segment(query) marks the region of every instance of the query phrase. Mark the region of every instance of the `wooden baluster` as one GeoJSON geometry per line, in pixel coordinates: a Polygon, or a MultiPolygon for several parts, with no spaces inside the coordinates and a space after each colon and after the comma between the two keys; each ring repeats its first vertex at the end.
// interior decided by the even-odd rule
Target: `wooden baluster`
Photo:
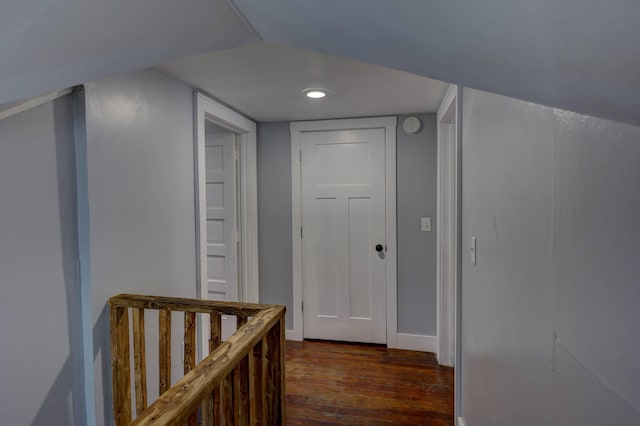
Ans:
{"type": "Polygon", "coordinates": [[[195,312],[185,312],[184,329],[184,373],[186,374],[194,368],[196,363],[196,330],[195,326],[196,316],[195,312]]]}
{"type": "MultiPolygon", "coordinates": [[[[221,407],[220,402],[220,387],[215,387],[210,398],[206,398],[203,403],[203,414],[202,418],[203,426],[220,426],[220,419],[221,407]]],[[[221,315],[216,313],[210,313],[210,327],[209,350],[210,355],[221,343],[221,315]]]]}
{"type": "Polygon", "coordinates": [[[271,365],[273,369],[273,412],[272,414],[274,422],[273,424],[281,425],[283,423],[282,416],[282,401],[281,394],[282,384],[281,382],[282,376],[280,352],[280,329],[277,323],[269,332],[269,336],[270,344],[273,349],[271,352],[271,365]]]}
{"type": "Polygon", "coordinates": [[[267,360],[267,390],[266,394],[268,407],[266,425],[278,425],[283,424],[282,414],[281,385],[282,373],[281,369],[280,329],[277,322],[266,334],[267,346],[266,356],[267,360]]]}
{"type": "Polygon", "coordinates": [[[250,426],[259,426],[264,424],[264,409],[265,405],[263,402],[264,393],[263,367],[262,339],[254,347],[249,356],[250,384],[250,426]]]}
{"type": "Polygon", "coordinates": [[[220,388],[221,408],[221,412],[222,418],[221,425],[226,426],[230,426],[234,425],[234,414],[233,391],[233,379],[234,371],[233,371],[224,378],[221,384],[220,388]]]}
{"type": "MultiPolygon", "coordinates": [[[[245,359],[236,367],[234,376],[236,381],[234,384],[234,407],[236,424],[241,425],[248,424],[248,412],[249,408],[248,389],[248,358],[246,359],[247,363],[244,365],[245,359]]],[[[236,331],[246,324],[249,321],[247,316],[236,315],[236,331]]]]}
{"type": "Polygon", "coordinates": [[[241,374],[239,366],[238,366],[233,369],[232,375],[233,383],[233,412],[235,423],[239,423],[240,418],[241,406],[240,391],[241,383],[240,385],[241,379],[241,374]]]}
{"type": "Polygon", "coordinates": [[[280,381],[279,385],[280,389],[280,416],[281,421],[280,424],[286,424],[286,379],[285,375],[286,371],[285,367],[286,361],[286,339],[285,318],[284,314],[278,323],[279,329],[279,343],[280,361],[278,366],[280,373],[280,381]]]}
{"type": "Polygon", "coordinates": [[[238,329],[244,325],[248,322],[248,318],[246,316],[242,316],[238,315],[236,318],[237,328],[238,329]]]}
{"type": "MultiPolygon", "coordinates": [[[[194,368],[196,364],[196,312],[185,312],[184,323],[184,374],[186,374],[194,368]]],[[[197,426],[197,409],[189,416],[187,424],[190,426],[197,426]]]]}
{"type": "Polygon", "coordinates": [[[129,333],[128,308],[110,306],[110,329],[111,351],[112,375],[112,389],[114,416],[114,422],[115,426],[123,426],[131,424],[131,399],[129,333]]]}
{"type": "Polygon", "coordinates": [[[244,426],[249,424],[249,357],[245,356],[234,370],[234,410],[235,424],[238,425],[244,426]]]}
{"type": "Polygon", "coordinates": [[[268,426],[276,425],[275,416],[275,409],[276,405],[275,396],[275,383],[276,381],[274,376],[275,370],[273,365],[274,361],[273,353],[275,340],[270,329],[262,340],[263,342],[263,363],[265,386],[264,400],[265,408],[265,413],[264,424],[268,426]]]}
{"type": "Polygon", "coordinates": [[[159,394],[161,395],[169,389],[171,385],[171,311],[166,309],[161,309],[159,312],[159,394]]]}
{"type": "MultiPolygon", "coordinates": [[[[245,358],[234,370],[234,407],[235,421],[237,425],[244,425],[248,424],[249,397],[248,396],[248,358],[245,358]]],[[[236,329],[239,329],[248,322],[248,317],[239,315],[236,315],[236,329]]]]}
{"type": "Polygon", "coordinates": [[[211,354],[221,343],[222,341],[222,330],[221,315],[216,313],[210,313],[210,331],[209,350],[211,354]]]}
{"type": "Polygon", "coordinates": [[[134,363],[135,388],[136,406],[136,414],[139,414],[146,409],[147,405],[146,360],[145,330],[144,313],[144,308],[132,308],[133,328],[134,363]]]}
{"type": "MultiPolygon", "coordinates": [[[[217,349],[222,342],[222,322],[221,315],[213,312],[210,316],[210,353],[217,349]]],[[[213,390],[213,405],[215,409],[214,414],[214,425],[219,426],[221,423],[221,415],[222,411],[221,404],[221,392],[222,386],[217,387],[219,388],[213,390]]]]}

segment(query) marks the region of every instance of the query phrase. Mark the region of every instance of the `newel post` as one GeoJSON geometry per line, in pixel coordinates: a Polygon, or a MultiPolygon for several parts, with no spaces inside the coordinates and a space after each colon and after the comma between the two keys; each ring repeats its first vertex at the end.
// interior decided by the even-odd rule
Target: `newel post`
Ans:
{"type": "Polygon", "coordinates": [[[110,329],[111,351],[112,377],[112,392],[113,398],[114,420],[115,426],[123,426],[131,424],[131,393],[129,331],[128,308],[114,306],[110,306],[110,329]]]}

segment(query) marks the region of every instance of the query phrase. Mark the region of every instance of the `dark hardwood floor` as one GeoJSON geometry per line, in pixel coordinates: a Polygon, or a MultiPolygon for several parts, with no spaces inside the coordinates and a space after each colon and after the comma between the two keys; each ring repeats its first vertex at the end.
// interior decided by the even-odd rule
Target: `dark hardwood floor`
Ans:
{"type": "Polygon", "coordinates": [[[453,384],[454,376],[452,368],[438,366],[433,354],[420,352],[388,349],[383,347],[312,341],[298,342],[287,341],[286,376],[287,411],[287,425],[454,425],[453,413],[454,395],[453,384]]]}

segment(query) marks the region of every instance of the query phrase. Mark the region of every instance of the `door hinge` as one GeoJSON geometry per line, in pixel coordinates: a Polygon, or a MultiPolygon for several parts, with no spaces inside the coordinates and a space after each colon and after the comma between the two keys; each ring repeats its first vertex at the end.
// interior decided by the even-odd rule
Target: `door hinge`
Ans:
{"type": "Polygon", "coordinates": [[[234,151],[234,159],[237,160],[239,159],[239,151],[240,150],[236,149],[234,151]]]}
{"type": "Polygon", "coordinates": [[[304,304],[302,301],[301,306],[302,313],[304,310],[304,304]]]}
{"type": "Polygon", "coordinates": [[[302,240],[303,236],[303,228],[301,225],[300,230],[300,237],[302,240]]]}
{"type": "Polygon", "coordinates": [[[302,150],[300,150],[299,153],[299,160],[301,164],[302,162],[302,150]]]}

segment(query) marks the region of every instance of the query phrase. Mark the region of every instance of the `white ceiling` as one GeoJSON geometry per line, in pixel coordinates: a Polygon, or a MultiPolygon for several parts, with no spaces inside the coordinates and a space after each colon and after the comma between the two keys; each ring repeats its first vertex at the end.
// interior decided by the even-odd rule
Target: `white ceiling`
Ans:
{"type": "Polygon", "coordinates": [[[640,1],[636,0],[389,0],[272,0],[268,1],[234,0],[240,10],[265,41],[308,49],[399,69],[513,97],[579,112],[640,124],[640,1]]]}
{"type": "Polygon", "coordinates": [[[7,102],[82,83],[113,74],[135,70],[200,52],[233,47],[260,39],[225,0],[190,0],[186,2],[171,0],[117,0],[99,1],[77,0],[1,0],[0,5],[0,103],[7,102]]]}
{"type": "Polygon", "coordinates": [[[163,71],[211,94],[223,102],[258,121],[279,121],[320,119],[346,117],[387,115],[436,111],[443,97],[447,87],[445,83],[405,72],[299,49],[264,43],[255,44],[195,56],[160,66],[163,71]],[[311,100],[302,95],[302,91],[309,87],[329,89],[328,97],[320,100],[311,100]]]}

